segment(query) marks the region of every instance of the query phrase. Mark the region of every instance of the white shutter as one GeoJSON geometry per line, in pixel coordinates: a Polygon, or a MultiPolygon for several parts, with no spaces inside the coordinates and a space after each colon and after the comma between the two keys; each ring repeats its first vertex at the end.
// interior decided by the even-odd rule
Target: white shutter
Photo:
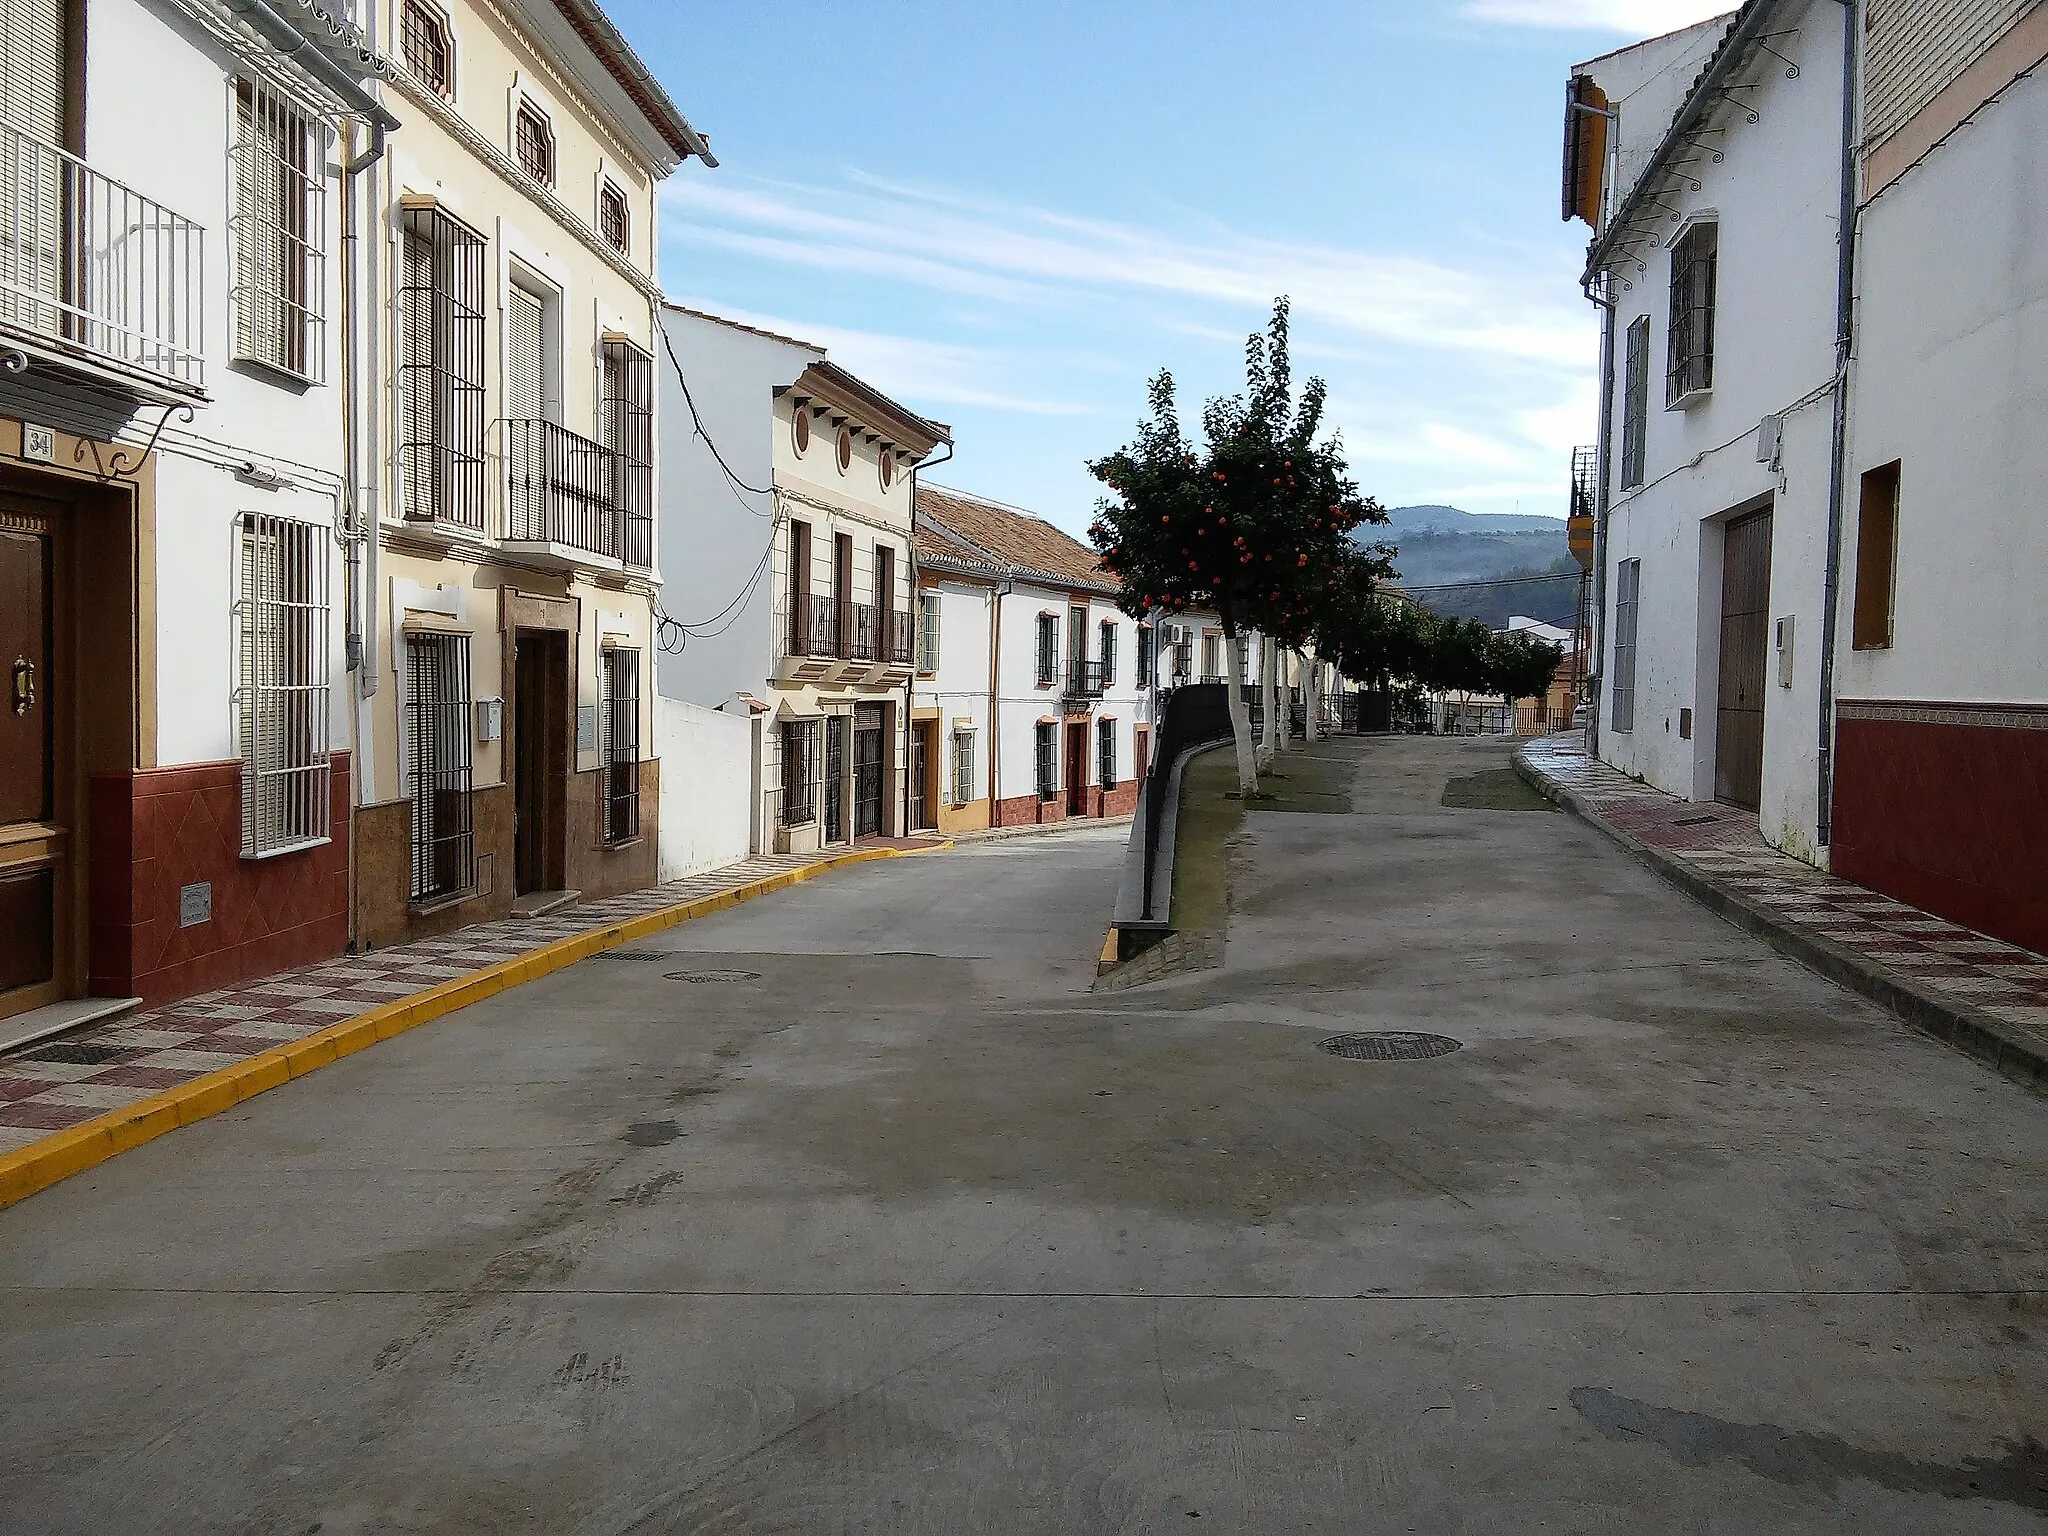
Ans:
{"type": "Polygon", "coordinates": [[[543,419],[545,402],[543,365],[544,305],[539,298],[516,286],[509,289],[507,313],[504,417],[512,421],[533,421],[543,419]]]}
{"type": "Polygon", "coordinates": [[[51,146],[62,146],[65,126],[65,0],[6,0],[0,7],[0,118],[51,146]]]}

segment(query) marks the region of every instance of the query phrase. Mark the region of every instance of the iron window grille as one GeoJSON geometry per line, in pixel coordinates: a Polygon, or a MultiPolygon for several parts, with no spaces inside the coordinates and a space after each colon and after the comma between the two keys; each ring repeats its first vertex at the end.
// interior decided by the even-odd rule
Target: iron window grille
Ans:
{"type": "Polygon", "coordinates": [[[1142,689],[1150,685],[1153,678],[1155,631],[1149,626],[1140,626],[1137,631],[1135,687],[1142,689]]]}
{"type": "Polygon", "coordinates": [[[630,219],[628,202],[622,190],[608,180],[600,188],[598,202],[598,232],[606,243],[622,255],[629,250],[630,219]]]}
{"type": "Polygon", "coordinates": [[[476,882],[470,734],[471,698],[468,636],[424,633],[405,636],[405,732],[407,788],[411,803],[411,900],[415,903],[438,900],[473,890],[476,882]]]}
{"type": "Polygon", "coordinates": [[[1671,251],[1671,284],[1667,366],[1667,406],[1676,405],[1690,395],[1712,388],[1718,251],[1718,226],[1707,222],[1693,226],[1679,240],[1671,251]]]}
{"type": "Polygon", "coordinates": [[[1099,631],[1099,643],[1101,678],[1102,687],[1106,690],[1115,686],[1117,653],[1118,626],[1112,621],[1102,621],[1099,631]]]}
{"type": "Polygon", "coordinates": [[[601,434],[605,447],[617,456],[615,490],[621,524],[619,546],[621,556],[627,565],[645,569],[652,565],[652,442],[653,377],[651,357],[623,339],[604,339],[601,349],[601,434]]]}
{"type": "Polygon", "coordinates": [[[1618,733],[1632,732],[1634,728],[1638,621],[1641,559],[1622,560],[1618,566],[1615,609],[1614,674],[1611,711],[1611,728],[1618,733]]]}
{"type": "Polygon", "coordinates": [[[1117,784],[1116,726],[1114,719],[1103,719],[1098,722],[1098,774],[1100,787],[1105,793],[1114,789],[1117,784]]]}
{"type": "Polygon", "coordinates": [[[638,837],[640,824],[639,753],[639,650],[613,647],[602,652],[600,713],[601,751],[602,838],[607,845],[620,845],[638,837]]]}
{"type": "Polygon", "coordinates": [[[236,356],[316,383],[323,382],[326,208],[323,180],[325,130],[312,115],[263,81],[236,79],[233,208],[229,222],[234,253],[231,298],[236,356]]]}
{"type": "Polygon", "coordinates": [[[398,393],[400,489],[403,514],[409,519],[446,521],[479,531],[484,528],[486,468],[484,246],[482,238],[434,207],[403,209],[399,309],[398,393]]]}
{"type": "Polygon", "coordinates": [[[818,734],[818,720],[785,721],[781,728],[781,821],[784,826],[797,826],[816,820],[816,781],[814,769],[818,734]]]}
{"type": "Polygon", "coordinates": [[[1625,490],[1639,486],[1644,479],[1649,365],[1650,318],[1643,315],[1629,325],[1627,329],[1623,386],[1623,410],[1620,479],[1620,487],[1625,490]]]}
{"type": "Polygon", "coordinates": [[[920,617],[917,648],[917,671],[922,674],[935,674],[937,670],[940,640],[940,596],[936,593],[926,593],[920,595],[920,617]]]}
{"type": "Polygon", "coordinates": [[[532,102],[521,99],[515,117],[515,153],[519,165],[532,179],[544,186],[552,187],[555,180],[555,140],[549,120],[532,102]]]}
{"type": "Polygon", "coordinates": [[[963,807],[972,801],[973,772],[975,751],[974,732],[970,729],[956,729],[952,737],[952,802],[955,807],[963,807]]]}
{"type": "Polygon", "coordinates": [[[330,600],[326,529],[316,524],[250,512],[239,520],[239,592],[235,603],[238,674],[234,697],[241,760],[241,853],[244,858],[262,858],[329,841],[331,829],[330,600]]]}
{"type": "Polygon", "coordinates": [[[420,0],[406,0],[401,21],[402,52],[408,68],[418,81],[439,96],[446,98],[452,96],[452,46],[448,26],[444,18],[420,0]]]}
{"type": "Polygon", "coordinates": [[[1058,762],[1057,725],[1052,722],[1038,722],[1035,728],[1035,786],[1040,802],[1049,802],[1055,799],[1057,794],[1058,762]]]}
{"type": "Polygon", "coordinates": [[[1036,638],[1036,681],[1039,686],[1052,686],[1057,680],[1057,619],[1053,614],[1040,614],[1037,619],[1036,638]]]}

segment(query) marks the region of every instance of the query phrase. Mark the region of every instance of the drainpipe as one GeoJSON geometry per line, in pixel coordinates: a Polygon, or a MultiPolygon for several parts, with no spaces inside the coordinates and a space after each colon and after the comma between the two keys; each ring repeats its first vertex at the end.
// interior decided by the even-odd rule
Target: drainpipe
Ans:
{"type": "Polygon", "coordinates": [[[1601,374],[1596,456],[1596,484],[1591,656],[1587,680],[1588,756],[1598,759],[1605,676],[1604,660],[1606,580],[1612,429],[1614,340],[1616,305],[1612,298],[1595,295],[1590,276],[1581,287],[1587,299],[1601,309],[1601,374]]]}
{"type": "Polygon", "coordinates": [[[383,153],[383,132],[397,129],[401,123],[378,101],[366,91],[358,77],[313,44],[288,20],[263,0],[224,0],[227,9],[250,24],[280,53],[332,90],[350,112],[368,120],[375,130],[363,164],[368,164],[383,153]]]}
{"type": "Polygon", "coordinates": [[[988,773],[991,828],[996,826],[999,807],[999,741],[1001,698],[1000,691],[1000,643],[1002,599],[1014,592],[1014,580],[1006,580],[998,584],[993,584],[990,589],[991,624],[988,744],[988,773]]]}
{"type": "MultiPolygon", "coordinates": [[[[920,462],[912,467],[909,474],[910,532],[906,542],[908,550],[909,592],[913,602],[913,626],[918,596],[915,533],[917,497],[917,478],[921,469],[936,467],[954,458],[954,445],[949,438],[945,443],[946,452],[943,458],[920,462]]],[[[903,816],[900,825],[904,835],[910,832],[909,815],[912,717],[915,679],[915,631],[913,627],[913,659],[910,676],[905,681],[904,733],[903,816]]],[[[927,774],[934,766],[927,762],[927,774]]]]}
{"type": "Polygon", "coordinates": [[[1856,0],[1839,0],[1843,17],[1842,115],[1838,232],[1836,361],[1822,621],[1821,663],[1818,707],[1817,844],[1824,849],[1831,844],[1832,814],[1834,682],[1841,541],[1847,473],[1848,386],[1853,337],[1854,261],[1857,217],[1856,156],[1858,65],[1857,55],[1858,17],[1856,0]]]}

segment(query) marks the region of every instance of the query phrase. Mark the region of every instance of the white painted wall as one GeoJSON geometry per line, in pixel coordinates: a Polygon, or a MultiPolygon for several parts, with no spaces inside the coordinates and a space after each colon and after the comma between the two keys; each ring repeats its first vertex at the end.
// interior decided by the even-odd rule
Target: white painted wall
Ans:
{"type": "MultiPolygon", "coordinates": [[[[203,226],[202,341],[209,403],[197,406],[192,423],[171,419],[158,445],[156,503],[157,765],[165,766],[237,757],[232,701],[238,513],[252,510],[332,527],[343,467],[340,397],[340,184],[332,158],[325,179],[324,384],[306,384],[233,361],[230,246],[232,85],[237,61],[181,13],[146,0],[94,0],[85,79],[86,161],[91,167],[203,226]],[[242,466],[253,466],[285,482],[277,489],[261,489],[234,476],[242,466]]],[[[318,543],[329,562],[333,746],[346,749],[347,704],[342,692],[345,597],[340,550],[330,536],[318,543]]],[[[146,438],[160,410],[150,406],[131,430],[146,438]]]]}
{"type": "Polygon", "coordinates": [[[1844,538],[1837,685],[1841,697],[1979,702],[2048,702],[2048,604],[2041,595],[2048,564],[2048,432],[2043,432],[2043,401],[2048,399],[2048,238],[2040,211],[2048,205],[2048,78],[2022,79],[1864,209],[1859,256],[1859,318],[1844,538]],[[1855,651],[1850,642],[1856,571],[1856,491],[1861,472],[1897,460],[1901,466],[1894,643],[1890,649],[1855,651]]]}
{"type": "Polygon", "coordinates": [[[936,672],[914,680],[914,706],[921,709],[934,708],[939,711],[941,764],[940,793],[942,803],[952,804],[953,736],[963,719],[974,732],[974,767],[967,801],[981,800],[989,795],[988,755],[991,750],[991,722],[989,706],[991,623],[996,590],[988,584],[942,578],[935,584],[922,587],[920,592],[936,592],[939,598],[940,628],[936,672]]]}
{"type": "Polygon", "coordinates": [[[657,518],[662,610],[682,623],[698,624],[735,605],[704,632],[688,636],[680,651],[661,653],[656,666],[658,692],[663,696],[716,707],[740,690],[761,697],[774,668],[776,596],[773,584],[781,562],[761,559],[772,538],[779,538],[769,486],[774,472],[778,427],[774,390],[790,383],[823,352],[664,307],[660,319],[681,363],[704,435],[700,435],[666,354],[657,352],[660,486],[657,518]],[[707,435],[738,479],[763,491],[742,490],[721,470],[705,440],[707,435]]]}
{"type": "Polygon", "coordinates": [[[1724,110],[1723,163],[1693,165],[1702,187],[1667,198],[1680,216],[1658,247],[1642,251],[1646,271],[1626,263],[1617,295],[1607,593],[1612,604],[1621,560],[1642,560],[1634,731],[1612,730],[1613,625],[1606,625],[1601,753],[1608,761],[1670,794],[1699,799],[1713,795],[1718,679],[1721,540],[1728,517],[1769,501],[1774,511],[1770,616],[1794,618],[1796,683],[1788,690],[1767,686],[1761,828],[1774,843],[1813,858],[1817,833],[1818,665],[1830,444],[1841,80],[1839,7],[1817,3],[1787,17],[1799,31],[1776,41],[1801,67],[1796,80],[1775,67],[1754,71],[1759,124],[1724,110]],[[1711,393],[1682,410],[1664,408],[1670,241],[1697,216],[1720,224],[1714,382],[1711,393]],[[1625,490],[1620,486],[1624,335],[1637,315],[1650,315],[1650,384],[1643,486],[1625,490]],[[1756,459],[1756,428],[1765,414],[1787,412],[1780,474],[1756,459]],[[1680,710],[1694,711],[1693,739],[1680,739],[1680,710]]]}
{"type": "Polygon", "coordinates": [[[661,760],[659,877],[664,881],[749,857],[754,809],[751,775],[755,748],[756,718],[666,698],[656,698],[654,719],[656,752],[661,760]]]}

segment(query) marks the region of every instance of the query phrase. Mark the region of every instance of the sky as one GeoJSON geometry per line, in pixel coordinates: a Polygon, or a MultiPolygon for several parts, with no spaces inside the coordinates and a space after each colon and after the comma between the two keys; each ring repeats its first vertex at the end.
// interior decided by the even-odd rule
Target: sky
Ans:
{"type": "Polygon", "coordinates": [[[1355,479],[1386,505],[1444,502],[1475,511],[1563,516],[1570,449],[1594,431],[1598,323],[1576,287],[1588,231],[1559,219],[1561,100],[1570,64],[1726,10],[1712,0],[964,0],[842,0],[803,10],[691,0],[610,0],[610,12],[722,163],[687,163],[664,188],[660,258],[663,286],[676,301],[824,345],[835,360],[916,411],[953,426],[956,456],[931,478],[1024,507],[1078,533],[1100,492],[1084,465],[1130,439],[1152,374],[1170,368],[1191,422],[1203,398],[1241,387],[1243,342],[1283,292],[1292,298],[1295,373],[1323,375],[1355,479]]]}

